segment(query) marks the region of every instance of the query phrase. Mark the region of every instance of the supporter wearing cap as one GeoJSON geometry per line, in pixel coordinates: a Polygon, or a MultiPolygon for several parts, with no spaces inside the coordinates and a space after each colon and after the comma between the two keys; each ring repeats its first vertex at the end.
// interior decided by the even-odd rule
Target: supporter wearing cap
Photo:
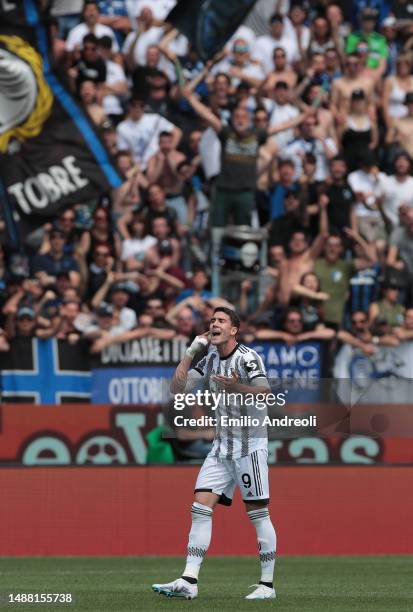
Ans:
{"type": "Polygon", "coordinates": [[[118,336],[124,332],[124,328],[119,324],[112,305],[105,302],[102,302],[95,310],[95,320],[83,330],[83,337],[89,340],[96,340],[110,336],[118,336]]]}
{"type": "Polygon", "coordinates": [[[114,315],[117,319],[119,326],[125,331],[132,329],[137,325],[137,320],[136,313],[132,309],[128,307],[130,291],[138,291],[135,283],[126,281],[122,281],[114,284],[111,289],[110,294],[110,303],[113,307],[114,315]]]}
{"type": "Polygon", "coordinates": [[[289,35],[284,24],[284,17],[280,14],[276,13],[271,16],[269,21],[270,35],[259,36],[255,41],[252,48],[252,57],[261,62],[266,73],[269,74],[273,68],[273,52],[276,47],[283,48],[286,52],[288,64],[292,64],[300,59],[299,51],[296,37],[289,35]]]}
{"type": "Polygon", "coordinates": [[[36,334],[36,316],[34,310],[28,306],[25,306],[18,308],[15,317],[12,315],[8,315],[6,326],[6,330],[8,338],[33,338],[36,334]]]}
{"type": "Polygon", "coordinates": [[[112,121],[116,126],[123,116],[123,110],[122,103],[128,93],[128,85],[125,73],[123,68],[119,63],[112,61],[112,39],[108,36],[103,36],[97,40],[99,54],[105,64],[106,70],[106,78],[104,82],[100,87],[100,91],[103,95],[103,108],[106,114],[112,121]]]}
{"type": "Polygon", "coordinates": [[[132,152],[135,161],[139,163],[142,169],[145,170],[150,157],[158,152],[159,148],[159,136],[161,132],[170,132],[172,135],[172,143],[175,148],[179,142],[183,132],[177,127],[166,119],[155,113],[145,113],[143,99],[132,98],[129,103],[128,117],[117,126],[118,144],[119,150],[128,150],[132,152]]]}
{"type": "Polygon", "coordinates": [[[360,89],[356,89],[352,91],[349,110],[338,130],[342,148],[349,170],[352,171],[357,169],[359,164],[359,160],[369,154],[370,151],[375,150],[378,144],[378,131],[376,122],[372,120],[368,113],[367,100],[364,90],[360,89]]]}
{"type": "MultiPolygon", "coordinates": [[[[300,112],[296,105],[292,101],[292,91],[287,82],[279,80],[275,83],[272,95],[272,102],[270,108],[270,127],[275,127],[291,119],[297,118],[300,112]]],[[[275,134],[272,138],[280,152],[294,137],[294,129],[291,128],[275,134]]]]}
{"type": "Polygon", "coordinates": [[[346,53],[351,54],[357,51],[360,42],[366,43],[368,56],[367,63],[368,67],[375,70],[381,76],[384,72],[386,68],[386,63],[388,55],[388,48],[386,40],[384,36],[378,33],[375,29],[378,18],[378,12],[375,8],[365,7],[361,14],[361,27],[360,31],[350,34],[347,40],[346,47],[346,53]]]}
{"type": "Polygon", "coordinates": [[[132,279],[128,280],[127,274],[109,272],[106,277],[103,283],[93,297],[91,301],[92,308],[98,309],[103,302],[108,302],[110,307],[113,309],[113,314],[116,320],[117,325],[124,331],[132,329],[136,324],[137,319],[134,310],[128,307],[130,293],[138,290],[136,283],[132,279]]]}

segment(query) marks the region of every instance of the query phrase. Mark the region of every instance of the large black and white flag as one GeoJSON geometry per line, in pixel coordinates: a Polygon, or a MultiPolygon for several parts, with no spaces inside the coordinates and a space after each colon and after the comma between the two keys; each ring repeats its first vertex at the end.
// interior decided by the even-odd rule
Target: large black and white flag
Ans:
{"type": "Polygon", "coordinates": [[[47,26],[47,11],[40,11],[40,2],[35,0],[0,0],[0,199],[3,205],[3,213],[11,226],[12,210],[18,214],[27,230],[33,229],[66,207],[78,203],[87,202],[119,186],[121,181],[92,125],[55,72],[49,52],[47,26]]]}

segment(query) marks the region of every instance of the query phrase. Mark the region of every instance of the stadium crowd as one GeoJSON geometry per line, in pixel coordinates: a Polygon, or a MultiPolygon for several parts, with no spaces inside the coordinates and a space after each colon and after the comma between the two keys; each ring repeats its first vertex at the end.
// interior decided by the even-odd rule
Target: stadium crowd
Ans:
{"type": "Polygon", "coordinates": [[[394,346],[413,337],[413,4],[410,0],[376,1],[259,0],[246,20],[219,54],[204,64],[184,36],[163,22],[174,0],[117,0],[109,1],[54,0],[50,30],[55,62],[65,71],[72,92],[101,135],[124,182],[120,189],[96,202],[76,204],[34,233],[24,255],[0,247],[1,332],[0,350],[7,351],[14,336],[89,341],[92,354],[111,344],[148,336],[167,339],[182,336],[190,339],[204,330],[214,307],[231,301],[241,314],[243,340],[272,339],[291,344],[308,339],[339,340],[373,355],[379,345],[394,346]],[[232,226],[244,226],[262,234],[266,265],[239,265],[237,296],[214,292],[210,280],[215,263],[224,278],[226,262],[221,252],[232,226]]]}

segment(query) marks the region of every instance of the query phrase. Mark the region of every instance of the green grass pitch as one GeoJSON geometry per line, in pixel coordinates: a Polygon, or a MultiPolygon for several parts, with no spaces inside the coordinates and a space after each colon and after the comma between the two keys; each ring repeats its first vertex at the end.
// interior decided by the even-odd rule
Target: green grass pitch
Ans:
{"type": "Polygon", "coordinates": [[[58,611],[65,609],[110,612],[190,609],[195,611],[258,610],[273,608],[278,611],[323,612],[347,611],[352,612],[400,612],[413,610],[412,558],[405,556],[371,557],[282,557],[277,560],[276,577],[277,600],[267,601],[244,601],[243,597],[249,592],[248,586],[257,581],[259,573],[258,560],[252,557],[207,557],[201,574],[199,599],[191,601],[165,598],[150,591],[153,582],[167,582],[178,577],[183,567],[183,559],[163,557],[127,558],[0,558],[0,586],[1,596],[0,609],[29,610],[37,609],[58,611]],[[5,604],[5,597],[8,592],[73,593],[75,601],[73,605],[39,604],[5,604]]]}

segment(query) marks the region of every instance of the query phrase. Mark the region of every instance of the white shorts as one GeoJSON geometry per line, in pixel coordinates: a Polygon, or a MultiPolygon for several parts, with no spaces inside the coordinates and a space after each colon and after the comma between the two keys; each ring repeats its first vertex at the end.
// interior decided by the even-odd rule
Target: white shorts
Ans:
{"type": "Polygon", "coordinates": [[[198,475],[195,488],[195,492],[207,491],[212,492],[220,496],[220,503],[224,505],[231,505],[235,487],[239,486],[243,501],[269,501],[268,462],[268,449],[258,449],[247,456],[231,460],[208,456],[205,460],[198,475]]]}

